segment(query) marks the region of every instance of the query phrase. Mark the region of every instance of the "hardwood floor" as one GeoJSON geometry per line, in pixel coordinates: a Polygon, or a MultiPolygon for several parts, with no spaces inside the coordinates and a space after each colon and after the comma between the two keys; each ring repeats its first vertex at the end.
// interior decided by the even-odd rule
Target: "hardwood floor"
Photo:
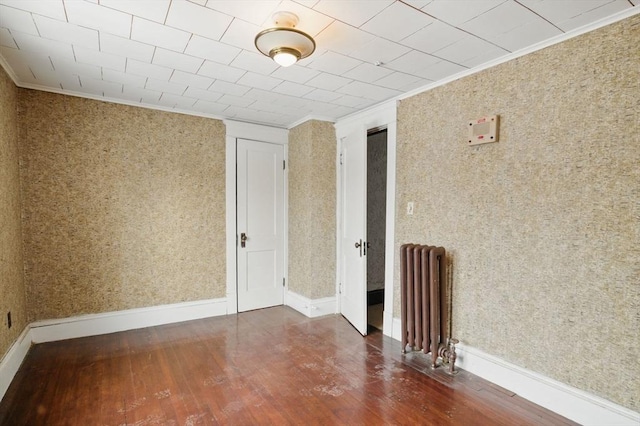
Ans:
{"type": "Polygon", "coordinates": [[[35,345],[30,351],[0,405],[0,425],[198,425],[221,424],[246,425],[365,425],[391,424],[396,425],[528,425],[573,424],[567,420],[464,371],[452,378],[441,368],[431,371],[422,355],[401,355],[399,343],[377,332],[363,339],[340,315],[309,319],[285,306],[213,318],[106,335],[35,345]]]}

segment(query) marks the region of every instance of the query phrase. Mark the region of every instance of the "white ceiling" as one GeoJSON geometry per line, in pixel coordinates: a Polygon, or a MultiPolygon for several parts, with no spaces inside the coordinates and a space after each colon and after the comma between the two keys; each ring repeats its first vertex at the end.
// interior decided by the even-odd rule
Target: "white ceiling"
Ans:
{"type": "Polygon", "coordinates": [[[479,66],[535,44],[634,7],[640,0],[192,0],[0,0],[0,62],[19,86],[186,113],[287,127],[308,118],[333,120],[479,66]],[[298,28],[313,36],[318,44],[315,53],[292,67],[282,68],[256,51],[253,38],[261,30],[273,26],[271,15],[278,11],[291,11],[300,17],[298,28]]]}

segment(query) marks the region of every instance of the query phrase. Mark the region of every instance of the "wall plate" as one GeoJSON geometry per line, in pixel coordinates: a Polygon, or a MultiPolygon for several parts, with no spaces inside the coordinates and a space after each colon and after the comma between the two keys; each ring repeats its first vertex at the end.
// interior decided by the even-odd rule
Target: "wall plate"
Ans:
{"type": "Polygon", "coordinates": [[[494,142],[498,142],[498,123],[499,119],[498,115],[493,115],[474,120],[468,121],[468,137],[467,139],[468,145],[476,145],[494,142]]]}

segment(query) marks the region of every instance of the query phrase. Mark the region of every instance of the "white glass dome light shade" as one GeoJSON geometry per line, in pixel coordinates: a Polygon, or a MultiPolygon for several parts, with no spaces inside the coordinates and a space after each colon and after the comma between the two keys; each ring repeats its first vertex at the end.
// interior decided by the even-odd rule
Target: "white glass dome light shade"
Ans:
{"type": "Polygon", "coordinates": [[[255,46],[261,53],[272,58],[282,66],[288,66],[292,65],[299,60],[307,57],[315,51],[316,45],[314,40],[307,34],[297,29],[276,27],[264,30],[257,34],[255,38],[255,46]],[[283,59],[283,63],[279,62],[283,59]],[[292,59],[295,59],[292,63],[292,59]]]}
{"type": "Polygon", "coordinates": [[[296,63],[299,59],[300,55],[298,51],[293,49],[285,48],[276,48],[271,51],[269,56],[278,64],[283,67],[287,67],[292,65],[296,63]]]}

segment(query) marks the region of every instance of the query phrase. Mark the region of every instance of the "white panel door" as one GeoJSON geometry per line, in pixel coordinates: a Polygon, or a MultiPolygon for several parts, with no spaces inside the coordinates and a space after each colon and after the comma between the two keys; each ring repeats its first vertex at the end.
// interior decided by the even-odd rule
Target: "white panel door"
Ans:
{"type": "Polygon", "coordinates": [[[283,304],[284,296],[283,282],[284,278],[284,156],[284,146],[248,140],[238,139],[237,150],[237,275],[238,312],[240,312],[283,304]]]}
{"type": "Polygon", "coordinates": [[[363,335],[367,335],[366,286],[366,158],[366,132],[363,126],[342,139],[341,162],[341,186],[340,190],[341,202],[341,282],[340,305],[343,316],[363,335]]]}

